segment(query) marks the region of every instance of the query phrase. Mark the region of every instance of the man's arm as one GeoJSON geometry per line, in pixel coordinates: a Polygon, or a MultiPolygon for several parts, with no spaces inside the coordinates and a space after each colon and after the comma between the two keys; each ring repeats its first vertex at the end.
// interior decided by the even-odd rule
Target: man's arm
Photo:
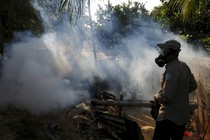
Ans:
{"type": "Polygon", "coordinates": [[[170,69],[168,69],[163,76],[165,76],[165,78],[161,78],[165,80],[160,82],[165,84],[163,85],[162,89],[158,92],[160,93],[154,95],[154,100],[158,101],[159,103],[163,103],[168,101],[172,99],[174,96],[176,92],[176,89],[178,84],[178,80],[179,74],[176,70],[170,69]]]}

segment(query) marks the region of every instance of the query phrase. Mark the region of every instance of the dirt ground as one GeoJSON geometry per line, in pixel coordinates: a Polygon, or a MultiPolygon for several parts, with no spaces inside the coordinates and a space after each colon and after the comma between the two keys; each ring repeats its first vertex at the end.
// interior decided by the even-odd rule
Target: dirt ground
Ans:
{"type": "MultiPolygon", "coordinates": [[[[94,118],[89,118],[87,112],[82,111],[77,108],[71,108],[65,109],[58,111],[53,112],[49,112],[37,115],[28,113],[28,111],[17,109],[13,107],[7,107],[0,110],[0,140],[115,140],[115,139],[108,137],[102,132],[98,130],[98,126],[94,122],[94,118]]],[[[155,123],[153,119],[149,114],[149,110],[133,109],[129,109],[124,112],[129,116],[129,117],[138,123],[140,127],[145,140],[151,140],[153,134],[155,123]]]]}
{"type": "Polygon", "coordinates": [[[55,112],[49,112],[44,114],[34,115],[33,115],[26,111],[13,108],[14,107],[6,107],[8,108],[1,109],[0,112],[0,140],[51,140],[49,139],[56,140],[75,140],[75,138],[78,140],[86,140],[85,136],[81,135],[79,131],[77,129],[73,119],[70,118],[70,116],[67,111],[64,110],[55,112]]]}
{"type": "Polygon", "coordinates": [[[129,109],[125,111],[129,116],[131,118],[138,123],[140,127],[145,140],[152,140],[153,133],[155,125],[155,121],[154,120],[151,116],[150,114],[150,110],[148,109],[143,109],[135,108],[137,109],[133,109],[129,110],[129,109]]]}
{"type": "MultiPolygon", "coordinates": [[[[98,131],[97,132],[97,127],[90,118],[85,118],[84,116],[77,114],[79,112],[73,108],[71,109],[66,109],[54,112],[50,112],[38,115],[34,114],[30,114],[28,111],[17,109],[13,107],[7,107],[0,110],[0,140],[76,140],[74,139],[81,140],[108,140],[104,134],[98,131]]],[[[153,125],[151,118],[145,115],[141,115],[141,119],[138,113],[136,114],[131,114],[130,117],[137,121],[139,125],[143,125],[141,127],[145,137],[145,140],[151,140],[151,138],[153,127],[149,125],[153,125]]]]}

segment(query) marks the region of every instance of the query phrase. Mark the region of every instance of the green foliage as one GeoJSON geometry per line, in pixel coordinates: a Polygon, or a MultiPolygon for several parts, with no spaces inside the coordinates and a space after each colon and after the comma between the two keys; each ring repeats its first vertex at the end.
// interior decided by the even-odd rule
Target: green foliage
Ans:
{"type": "Polygon", "coordinates": [[[113,6],[109,3],[106,7],[105,9],[99,9],[98,14],[98,19],[96,27],[98,27],[97,32],[97,36],[99,40],[103,42],[104,46],[108,48],[112,48],[115,44],[120,44],[122,38],[133,32],[141,23],[142,22],[148,19],[149,19],[149,13],[144,6],[144,4],[137,2],[131,3],[133,2],[127,2],[129,3],[124,3],[120,5],[113,6]],[[107,23],[108,20],[108,25],[107,23]]]}
{"type": "Polygon", "coordinates": [[[0,2],[1,6],[0,11],[0,36],[1,34],[0,43],[0,53],[2,54],[4,51],[4,44],[10,42],[13,37],[14,32],[31,31],[36,35],[39,35],[44,29],[42,24],[38,16],[39,16],[39,14],[33,7],[30,2],[30,0],[1,0],[0,2]]]}
{"type": "Polygon", "coordinates": [[[190,42],[192,43],[195,42],[199,42],[202,44],[204,44],[208,42],[204,42],[203,38],[209,38],[210,34],[210,17],[209,19],[210,13],[208,12],[207,5],[207,1],[205,0],[169,0],[169,2],[164,2],[161,6],[154,9],[151,14],[154,18],[157,21],[161,23],[163,27],[168,29],[177,34],[179,34],[190,42]]]}
{"type": "Polygon", "coordinates": [[[113,6],[110,4],[108,4],[105,9],[100,9],[99,8],[100,12],[98,12],[98,22],[101,22],[102,20],[102,23],[98,23],[102,25],[104,20],[104,19],[111,20],[115,22],[115,26],[116,30],[121,30],[125,29],[129,26],[131,26],[136,23],[137,19],[140,19],[145,20],[149,15],[149,14],[148,10],[145,9],[144,4],[137,2],[131,3],[133,2],[129,2],[126,4],[127,3],[123,3],[120,5],[113,6]]]}
{"type": "Polygon", "coordinates": [[[183,22],[188,22],[193,21],[196,17],[197,19],[198,13],[200,13],[203,8],[204,6],[205,8],[204,0],[175,0],[171,0],[167,3],[169,4],[169,8],[175,10],[173,11],[178,11],[180,12],[182,16],[183,22]]]}
{"type": "Polygon", "coordinates": [[[209,46],[210,46],[210,37],[206,37],[208,38],[203,38],[202,41],[209,46]]]}
{"type": "Polygon", "coordinates": [[[113,10],[115,15],[118,19],[118,21],[119,21],[126,26],[129,24],[135,19],[139,17],[140,17],[140,15],[144,16],[149,14],[147,10],[145,9],[144,5],[138,2],[134,2],[134,5],[132,5],[132,2],[127,3],[129,4],[123,3],[122,5],[118,5],[114,7],[113,6],[113,10]]]}
{"type": "Polygon", "coordinates": [[[168,25],[169,27],[169,18],[167,16],[167,6],[163,5],[164,6],[155,7],[153,11],[152,10],[151,15],[157,22],[161,23],[161,24],[165,29],[168,25]]]}

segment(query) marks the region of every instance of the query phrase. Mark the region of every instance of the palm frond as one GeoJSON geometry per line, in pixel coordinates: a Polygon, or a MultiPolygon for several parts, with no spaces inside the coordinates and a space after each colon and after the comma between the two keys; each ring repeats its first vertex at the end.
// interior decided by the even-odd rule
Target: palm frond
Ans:
{"type": "MultiPolygon", "coordinates": [[[[170,0],[169,2],[169,6],[172,8],[177,10],[180,11],[183,17],[183,21],[186,22],[192,20],[196,13],[196,11],[198,8],[199,4],[201,0],[176,0],[174,1],[175,0],[170,0]]],[[[203,1],[205,0],[202,0],[203,1]]]]}
{"type": "Polygon", "coordinates": [[[196,15],[196,9],[198,9],[199,4],[199,0],[185,0],[181,8],[182,9],[183,19],[185,21],[189,21],[189,20],[194,18],[192,17],[196,15]]]}
{"type": "Polygon", "coordinates": [[[170,8],[174,9],[175,11],[176,9],[180,10],[185,0],[176,0],[174,1],[170,0],[168,4],[170,8]]]}
{"type": "Polygon", "coordinates": [[[70,19],[70,23],[73,19],[73,16],[76,16],[76,20],[80,17],[83,9],[84,0],[61,0],[59,6],[59,12],[64,11],[62,10],[67,10],[69,14],[70,19]]]}

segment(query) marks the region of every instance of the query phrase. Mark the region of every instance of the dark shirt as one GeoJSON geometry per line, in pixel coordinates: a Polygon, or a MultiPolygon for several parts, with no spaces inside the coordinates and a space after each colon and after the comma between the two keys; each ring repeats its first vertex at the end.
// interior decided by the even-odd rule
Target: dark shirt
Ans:
{"type": "Polygon", "coordinates": [[[177,59],[175,59],[167,64],[165,68],[165,71],[162,76],[161,81],[161,86],[160,90],[158,94],[154,95],[154,97],[161,105],[158,116],[157,121],[161,121],[162,120],[167,119],[173,122],[178,125],[181,125],[186,123],[189,121],[190,117],[189,98],[189,94],[197,88],[197,84],[195,79],[190,69],[187,65],[187,64],[177,59]]]}

